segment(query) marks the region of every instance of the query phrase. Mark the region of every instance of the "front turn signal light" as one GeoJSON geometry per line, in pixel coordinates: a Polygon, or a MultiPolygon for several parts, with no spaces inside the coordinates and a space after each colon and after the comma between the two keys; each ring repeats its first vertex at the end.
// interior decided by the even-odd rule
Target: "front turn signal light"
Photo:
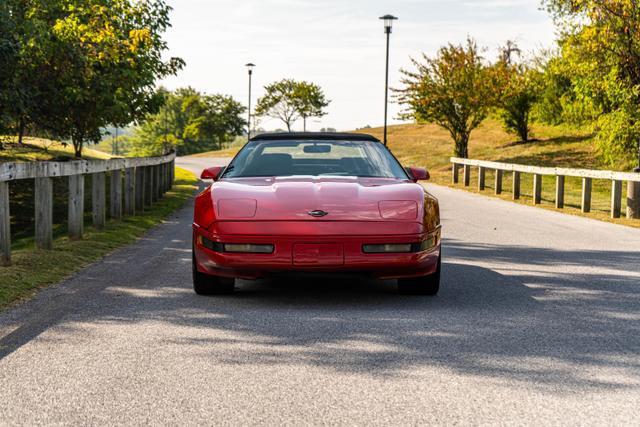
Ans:
{"type": "Polygon", "coordinates": [[[237,253],[251,253],[266,254],[270,254],[274,252],[274,245],[268,244],[230,244],[224,243],[224,252],[237,253]]]}

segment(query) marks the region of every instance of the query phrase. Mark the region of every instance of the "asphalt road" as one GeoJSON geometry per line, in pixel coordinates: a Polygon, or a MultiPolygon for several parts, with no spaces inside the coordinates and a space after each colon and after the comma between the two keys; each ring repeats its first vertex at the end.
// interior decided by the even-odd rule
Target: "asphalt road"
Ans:
{"type": "MultiPolygon", "coordinates": [[[[409,425],[422,424],[508,424],[619,425],[640,423],[640,230],[574,217],[431,185],[429,189],[441,199],[445,237],[442,292],[436,298],[395,295],[394,282],[241,282],[235,296],[197,297],[190,288],[190,232],[191,206],[187,206],[135,244],[118,251],[57,286],[44,290],[32,301],[0,315],[0,425],[68,424],[85,425],[112,424],[289,424],[409,425]]],[[[180,160],[180,164],[198,171],[215,160],[180,160]]]]}

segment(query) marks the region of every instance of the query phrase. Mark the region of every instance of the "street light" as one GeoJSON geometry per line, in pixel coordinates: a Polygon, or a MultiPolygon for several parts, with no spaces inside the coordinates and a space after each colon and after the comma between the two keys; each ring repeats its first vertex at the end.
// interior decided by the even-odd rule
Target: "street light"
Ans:
{"type": "Polygon", "coordinates": [[[384,21],[384,27],[386,35],[386,60],[385,83],[385,95],[384,118],[384,145],[387,146],[387,121],[388,99],[388,90],[389,68],[389,49],[390,35],[392,31],[393,21],[399,19],[392,15],[388,14],[378,18],[384,21]]]}
{"type": "Polygon", "coordinates": [[[249,82],[248,108],[247,132],[248,138],[249,140],[251,136],[251,134],[250,136],[251,128],[251,97],[252,79],[252,75],[255,64],[251,63],[248,63],[244,66],[246,66],[248,70],[249,82]]]}

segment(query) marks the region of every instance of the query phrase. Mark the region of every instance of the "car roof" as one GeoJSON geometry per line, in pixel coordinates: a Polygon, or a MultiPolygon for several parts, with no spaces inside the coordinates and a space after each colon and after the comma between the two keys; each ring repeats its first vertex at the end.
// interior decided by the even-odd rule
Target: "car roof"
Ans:
{"type": "Polygon", "coordinates": [[[380,142],[380,140],[371,135],[366,134],[354,133],[321,132],[282,132],[280,133],[268,133],[256,135],[250,139],[251,141],[266,140],[321,140],[352,141],[363,141],[380,142]]]}

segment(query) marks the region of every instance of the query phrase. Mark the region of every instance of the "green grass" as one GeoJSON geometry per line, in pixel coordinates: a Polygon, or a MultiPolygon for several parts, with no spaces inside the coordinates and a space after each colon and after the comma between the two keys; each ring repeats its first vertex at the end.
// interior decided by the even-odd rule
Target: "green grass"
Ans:
{"type": "Polygon", "coordinates": [[[128,217],[119,222],[109,221],[104,230],[96,230],[87,226],[83,240],[76,241],[71,240],[64,236],[57,236],[54,241],[54,250],[48,251],[35,249],[33,239],[23,239],[15,243],[12,258],[13,264],[8,267],[0,267],[0,308],[4,308],[33,296],[38,289],[60,281],[87,265],[99,259],[117,248],[132,242],[144,234],[147,230],[163,221],[167,216],[180,207],[193,196],[197,181],[195,175],[183,169],[176,168],[176,182],[172,190],[166,193],[165,197],[141,215],[128,217]]]}
{"type": "MultiPolygon", "coordinates": [[[[63,159],[75,158],[73,146],[69,144],[40,138],[34,138],[26,137],[22,146],[11,140],[7,141],[2,140],[4,149],[0,151],[0,162],[19,161],[42,161],[56,159],[63,159]]],[[[83,150],[83,158],[88,159],[107,159],[112,157],[111,155],[85,147],[83,150]]]]}

